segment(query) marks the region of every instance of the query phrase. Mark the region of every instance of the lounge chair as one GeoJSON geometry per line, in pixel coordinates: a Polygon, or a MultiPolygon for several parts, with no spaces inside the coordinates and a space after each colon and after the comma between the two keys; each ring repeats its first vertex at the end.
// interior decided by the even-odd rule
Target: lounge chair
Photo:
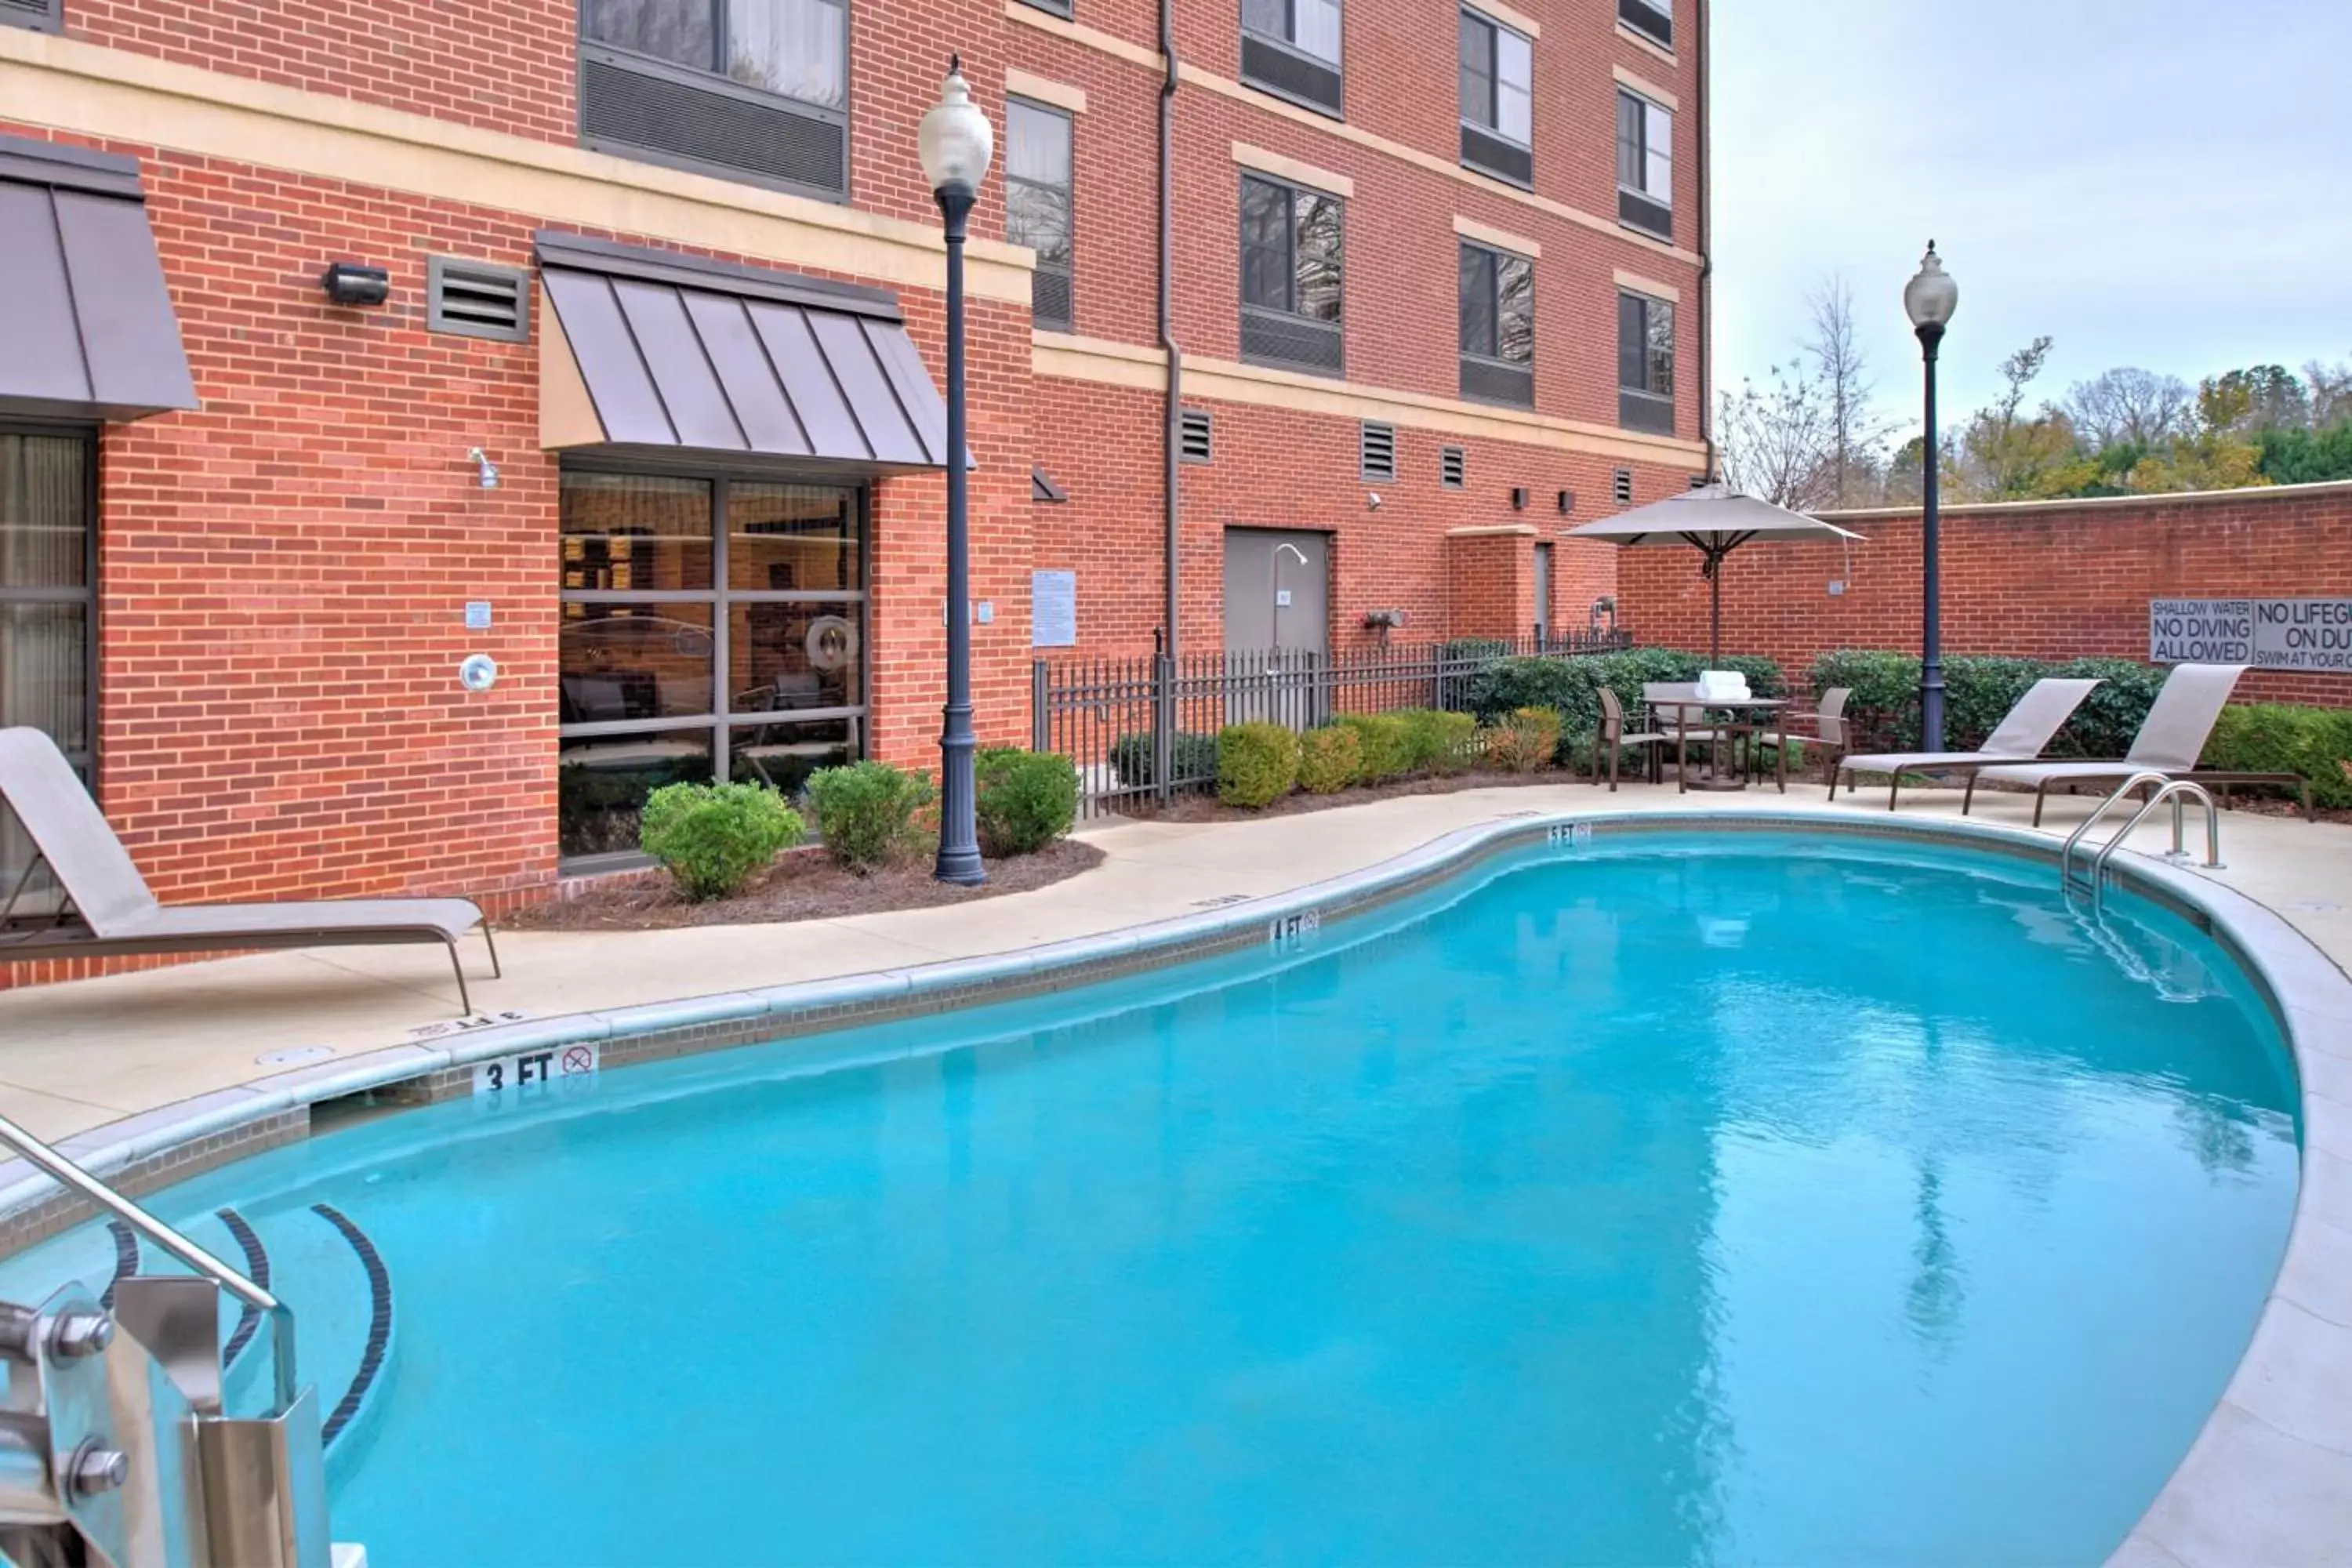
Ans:
{"type": "Polygon", "coordinates": [[[1977,777],[2035,787],[2033,825],[2039,827],[2051,785],[2123,781],[2143,771],[2201,782],[2294,782],[2293,776],[2199,773],[2198,764],[2205,744],[2245,667],[2184,663],[2174,668],[2159,691],[2124,760],[2042,762],[1982,768],[1970,778],[1970,797],[1977,777]]]}
{"type": "Polygon", "coordinates": [[[1850,796],[1858,774],[1885,773],[1890,776],[1888,809],[1895,809],[1901,778],[1905,773],[1967,773],[1971,789],[1980,771],[2004,764],[2032,763],[2099,681],[2092,679],[2044,679],[2037,681],[2018,701],[1977,752],[1848,754],[1839,759],[1830,776],[1829,794],[1834,800],[1840,777],[1845,777],[1850,796]]]}
{"type": "Polygon", "coordinates": [[[500,973],[492,933],[478,907],[469,900],[404,898],[285,903],[163,906],[159,903],[68,762],[43,731],[21,727],[0,730],[0,794],[31,840],[37,853],[0,901],[0,962],[31,962],[133,954],[425,942],[442,943],[449,952],[466,1013],[473,1011],[456,943],[478,925],[488,943],[494,976],[500,973]],[[15,907],[46,862],[63,899],[53,912],[16,915],[15,907]]]}

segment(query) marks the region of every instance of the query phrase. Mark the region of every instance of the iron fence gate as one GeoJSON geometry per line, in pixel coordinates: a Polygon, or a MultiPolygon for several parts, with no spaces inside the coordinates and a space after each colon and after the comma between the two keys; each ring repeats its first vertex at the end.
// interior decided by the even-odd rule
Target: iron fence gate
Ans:
{"type": "Polygon", "coordinates": [[[1215,785],[1217,733],[1229,723],[1261,720],[1304,731],[1345,713],[1372,713],[1418,708],[1465,710],[1474,679],[1496,660],[1508,657],[1575,658],[1631,648],[1632,634],[1616,630],[1558,637],[1386,646],[1330,655],[1291,649],[1218,652],[1171,658],[1164,654],[1033,664],[1033,750],[1068,755],[1080,773],[1082,814],[1090,816],[1215,785]]]}

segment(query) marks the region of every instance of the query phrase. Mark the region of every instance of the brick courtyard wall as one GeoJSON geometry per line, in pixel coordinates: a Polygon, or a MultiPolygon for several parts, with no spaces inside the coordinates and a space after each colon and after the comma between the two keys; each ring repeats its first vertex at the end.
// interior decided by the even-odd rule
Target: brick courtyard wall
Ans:
{"type": "MultiPolygon", "coordinates": [[[[2176,497],[1946,508],[1941,533],[1944,647],[1952,652],[2061,658],[2099,656],[2147,658],[2148,604],[2154,598],[2339,596],[2352,593],[2352,484],[2328,484],[2176,497]]],[[[1917,511],[1828,514],[1866,538],[1847,549],[1832,544],[1750,546],[1728,558],[1723,579],[1725,650],[1772,655],[1798,677],[1819,653],[1840,648],[1916,648],[1920,638],[1921,552],[1917,511]]],[[[1643,643],[1705,648],[1708,600],[1695,551],[1643,547],[1624,552],[1618,565],[1622,616],[1643,643]]],[[[2253,670],[2237,690],[2245,699],[2352,708],[2352,675],[2253,670]]]]}
{"type": "Polygon", "coordinates": [[[1528,528],[1506,525],[1496,529],[1465,531],[1450,535],[1447,543],[1447,580],[1450,604],[1447,634],[1454,637],[1486,637],[1508,638],[1527,636],[1536,617],[1533,559],[1534,534],[1528,528]]]}

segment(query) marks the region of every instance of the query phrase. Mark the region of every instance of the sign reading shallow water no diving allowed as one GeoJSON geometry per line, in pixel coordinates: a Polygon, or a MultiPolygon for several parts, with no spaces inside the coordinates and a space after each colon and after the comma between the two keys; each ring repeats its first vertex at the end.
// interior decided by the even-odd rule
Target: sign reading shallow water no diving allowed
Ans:
{"type": "Polygon", "coordinates": [[[2150,601],[2150,661],[2164,664],[2189,662],[2250,665],[2260,668],[2352,674],[2352,598],[2276,598],[2269,599],[2158,600],[2150,601]]]}

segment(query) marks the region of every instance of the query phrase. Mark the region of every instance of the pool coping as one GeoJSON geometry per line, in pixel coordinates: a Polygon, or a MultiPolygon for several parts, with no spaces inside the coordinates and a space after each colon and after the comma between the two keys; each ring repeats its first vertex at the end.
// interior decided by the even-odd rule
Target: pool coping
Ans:
{"type": "MultiPolygon", "coordinates": [[[[1448,880],[1486,859],[1536,844],[1573,844],[1580,825],[1595,834],[1790,829],[1969,845],[2055,865],[2060,848],[2049,836],[2011,826],[1742,804],[1735,809],[1532,811],[1456,829],[1398,856],[1326,879],[1203,911],[999,953],[478,1028],[435,1043],[387,1047],[217,1089],[61,1139],[62,1152],[131,1193],[149,1192],[310,1134],[312,1108],[338,1100],[417,1106],[471,1093],[476,1063],[593,1043],[606,1068],[883,1022],[1105,980],[1181,962],[1301,941],[1327,920],[1355,916],[1448,880]]],[[[2119,879],[2187,914],[2231,950],[2273,1005],[2296,1069],[2303,1124],[2301,1182],[2283,1262],[2240,1365],[2194,1444],[2110,1563],[2130,1568],[2171,1564],[2326,1563],[2352,1527],[2352,1042],[2329,1050],[2322,1039],[2352,1040],[2352,978],[2283,917],[2253,899],[2195,872],[2129,851],[2110,863],[2119,879]]],[[[0,1162],[0,1258],[71,1227],[95,1212],[17,1161],[0,1162]]]]}

